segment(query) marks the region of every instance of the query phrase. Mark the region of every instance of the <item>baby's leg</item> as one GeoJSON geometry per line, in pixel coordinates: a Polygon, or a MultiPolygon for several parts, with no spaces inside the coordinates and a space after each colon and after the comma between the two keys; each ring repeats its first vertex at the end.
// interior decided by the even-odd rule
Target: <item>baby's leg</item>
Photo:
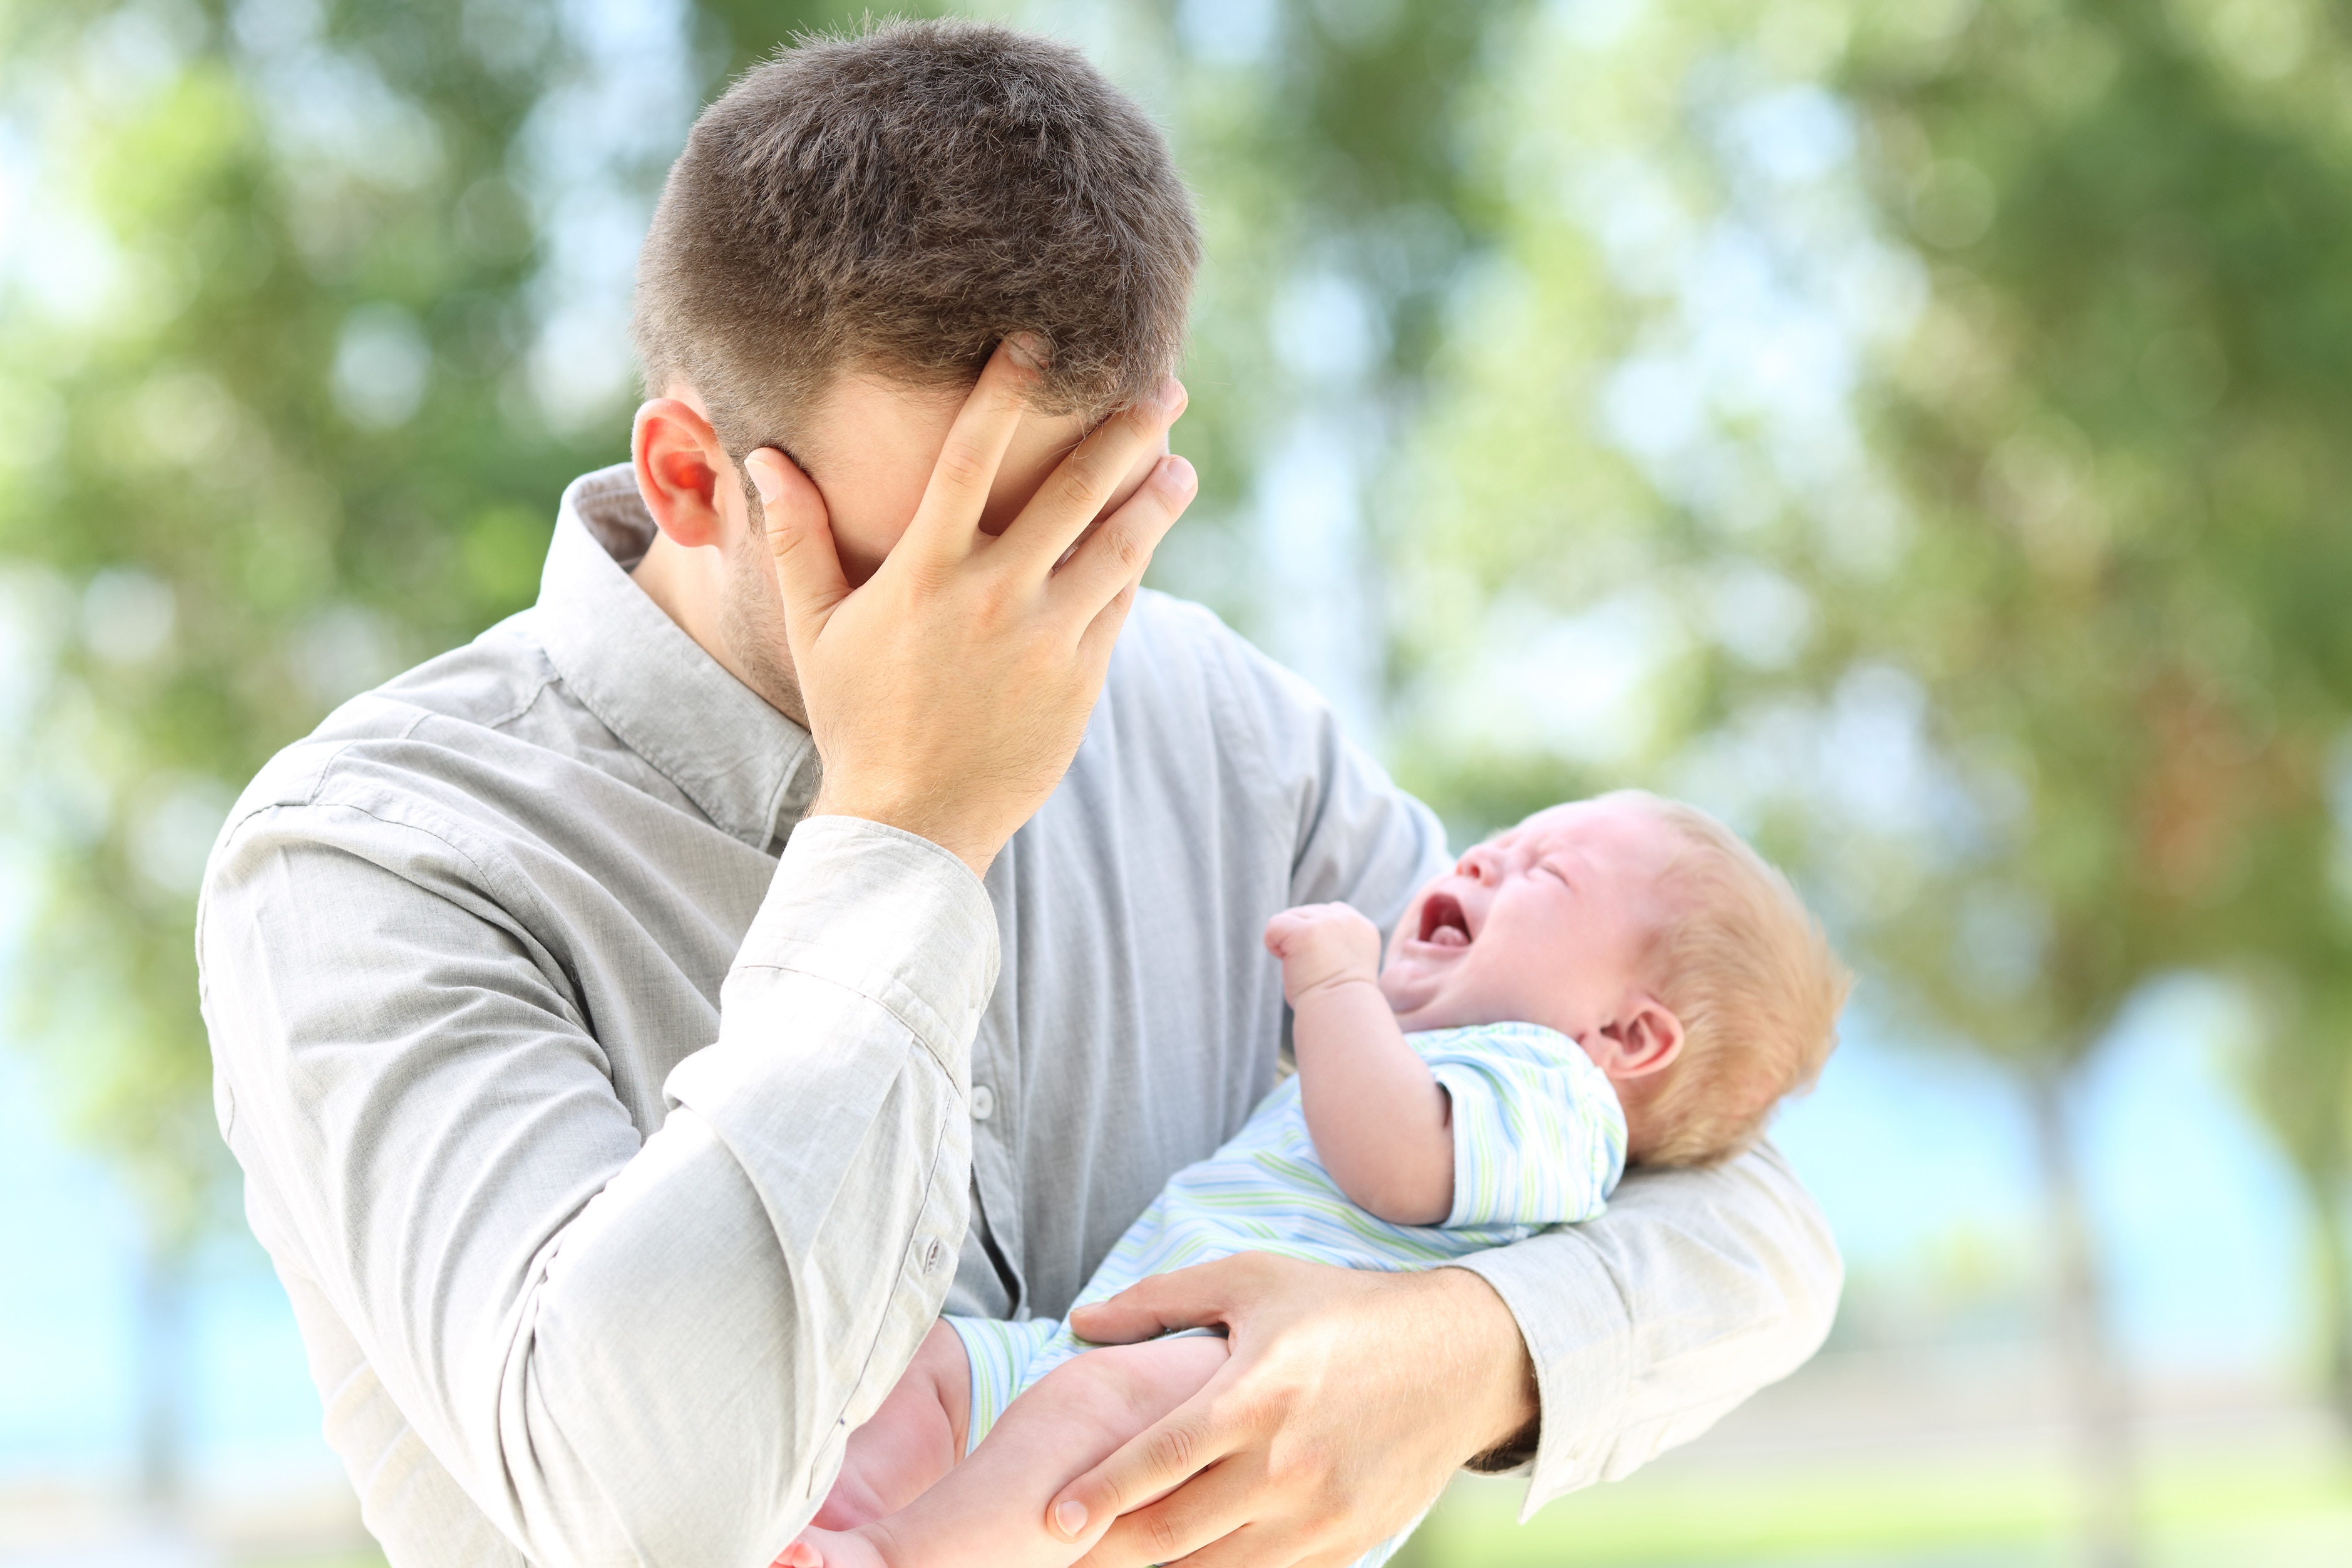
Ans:
{"type": "Polygon", "coordinates": [[[942,1322],[932,1326],[903,1375],[871,1418],[848,1437],[842,1471],[812,1524],[826,1530],[844,1531],[885,1517],[909,1503],[949,1471],[964,1453],[970,1392],[969,1364],[960,1336],[942,1322]]]}
{"type": "Polygon", "coordinates": [[[1186,1335],[1091,1351],[1063,1364],[1013,1401],[971,1456],[908,1506],[885,1518],[842,1534],[813,1528],[782,1561],[805,1568],[1066,1568],[1097,1540],[1112,1520],[1092,1520],[1077,1543],[1064,1542],[1045,1529],[1045,1511],[1057,1491],[1198,1391],[1227,1359],[1226,1341],[1213,1336],[1186,1335]]]}

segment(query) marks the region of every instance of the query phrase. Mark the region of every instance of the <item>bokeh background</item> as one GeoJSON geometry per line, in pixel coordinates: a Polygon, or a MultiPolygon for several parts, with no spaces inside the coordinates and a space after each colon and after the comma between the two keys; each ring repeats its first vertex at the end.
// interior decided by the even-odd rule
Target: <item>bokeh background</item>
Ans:
{"type": "MultiPolygon", "coordinates": [[[[1170,129],[1209,239],[1181,435],[1205,487],[1153,578],[1209,603],[1333,695],[1358,734],[1466,839],[1558,797],[1637,781],[1698,800],[1754,833],[1795,871],[1864,975],[1839,1058],[1780,1132],[1843,1239],[1852,1280],[1830,1348],[1686,1451],[1517,1525],[1515,1486],[1461,1482],[1410,1550],[1426,1564],[2337,1564],[2352,1560],[2352,22],[2319,0],[1040,0],[992,13],[1076,40],[1170,129]]],[[[626,451],[628,278],[654,190],[696,109],[744,64],[842,8],[729,0],[0,0],[0,1564],[370,1563],[280,1294],[243,1225],[213,1122],[188,933],[202,858],[236,787],[341,698],[528,604],[562,483],[626,451]]]]}

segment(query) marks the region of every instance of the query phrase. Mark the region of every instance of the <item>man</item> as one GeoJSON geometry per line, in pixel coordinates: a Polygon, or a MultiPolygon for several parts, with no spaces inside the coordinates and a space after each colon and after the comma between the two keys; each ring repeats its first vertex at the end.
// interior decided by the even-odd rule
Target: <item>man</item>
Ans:
{"type": "MultiPolygon", "coordinates": [[[[802,47],[753,72],[704,115],[671,177],[641,265],[638,339],[648,382],[627,467],[583,476],[565,495],[536,608],[350,705],[264,769],[230,817],[210,868],[197,935],[223,1130],[247,1173],[248,1210],[294,1301],[338,1448],[393,1563],[764,1563],[816,1511],[850,1430],[876,1408],[938,1312],[1057,1313],[1170,1173],[1216,1146],[1274,1081],[1282,1027],[1279,978],[1256,940],[1273,909],[1343,899],[1386,925],[1444,851],[1434,821],[1344,743],[1319,701],[1200,612],[1135,587],[1192,485],[1164,437],[1183,402],[1172,369],[1198,242],[1157,131],[1071,51],[989,26],[925,23],[802,47]]],[[[1633,1179],[1605,1219],[1423,1275],[1374,1277],[1249,1257],[1153,1281],[1083,1321],[1104,1339],[1223,1323],[1234,1354],[1206,1391],[1055,1500],[1057,1521],[1122,1514],[1088,1563],[1344,1563],[1412,1516],[1463,1462],[1531,1468],[1530,1504],[1634,1467],[1804,1359],[1827,1328],[1839,1268],[1818,1215],[1769,1152],[1713,1172],[1633,1179]]]]}

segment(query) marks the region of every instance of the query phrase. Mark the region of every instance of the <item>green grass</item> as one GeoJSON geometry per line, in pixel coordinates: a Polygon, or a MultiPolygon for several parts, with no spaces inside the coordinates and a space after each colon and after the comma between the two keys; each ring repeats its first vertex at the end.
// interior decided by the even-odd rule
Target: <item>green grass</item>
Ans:
{"type": "MultiPolygon", "coordinates": [[[[1523,1527],[1516,1523],[1519,1483],[1464,1479],[1451,1490],[1415,1543],[1416,1563],[1433,1568],[1763,1568],[1772,1565],[1968,1568],[2071,1563],[2075,1515],[2067,1476],[2042,1466],[1978,1464],[1942,1467],[1911,1464],[1710,1477],[1700,1474],[1648,1475],[1563,1499],[1523,1527]]],[[[2151,1568],[2294,1568],[2352,1563],[2352,1470],[2338,1463],[2268,1464],[2245,1460],[2227,1467],[2154,1467],[2144,1479],[2140,1510],[2151,1568]]]]}

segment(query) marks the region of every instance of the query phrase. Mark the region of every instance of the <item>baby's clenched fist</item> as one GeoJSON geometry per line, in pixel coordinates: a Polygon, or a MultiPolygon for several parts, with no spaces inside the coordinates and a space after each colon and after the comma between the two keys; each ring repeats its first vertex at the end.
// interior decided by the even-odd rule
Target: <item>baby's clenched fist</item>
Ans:
{"type": "Polygon", "coordinates": [[[1265,933],[1265,946],[1284,964],[1284,993],[1294,1008],[1308,991],[1360,980],[1376,984],[1381,959],[1381,932],[1363,914],[1342,903],[1297,906],[1276,915],[1269,921],[1265,933]]]}

